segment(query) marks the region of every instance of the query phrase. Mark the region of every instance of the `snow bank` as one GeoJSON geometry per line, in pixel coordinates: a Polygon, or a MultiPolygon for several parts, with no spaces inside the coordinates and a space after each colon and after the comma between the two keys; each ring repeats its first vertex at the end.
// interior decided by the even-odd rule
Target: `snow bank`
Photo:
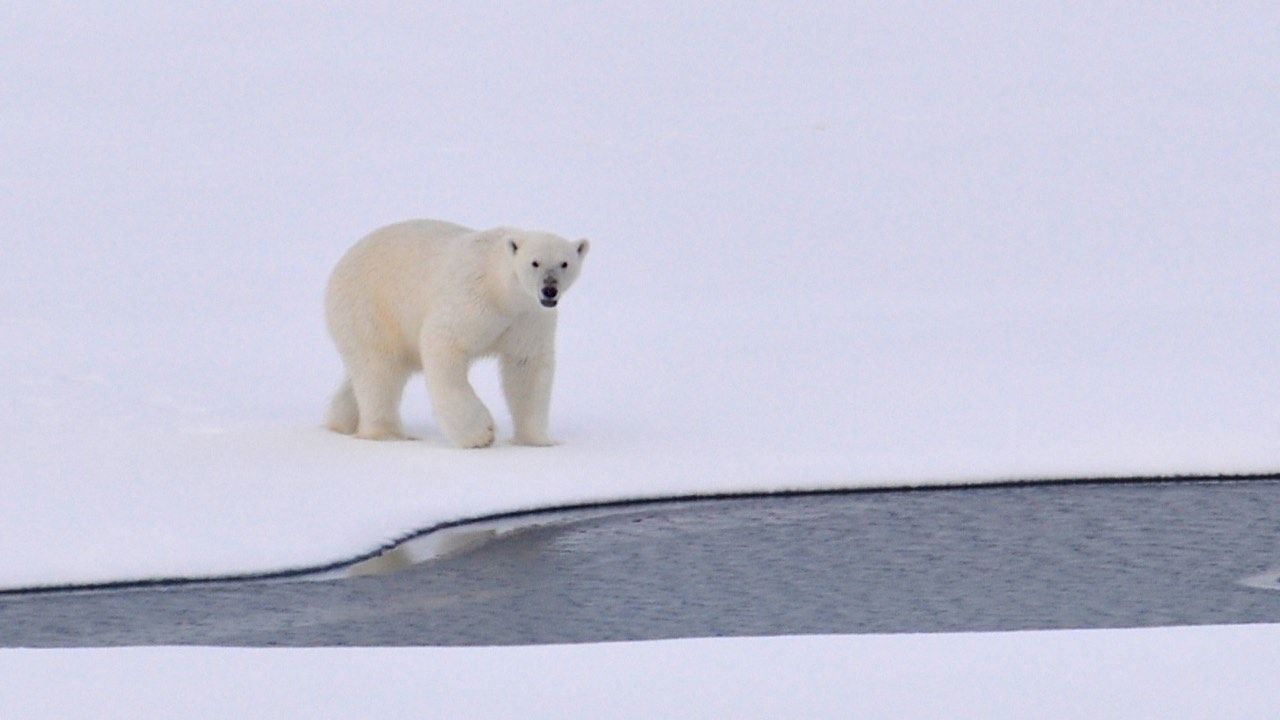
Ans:
{"type": "MultiPolygon", "coordinates": [[[[184,8],[24,7],[0,32],[6,101],[0,109],[0,233],[0,587],[266,570],[345,558],[426,525],[476,514],[568,502],[668,494],[1108,475],[1279,471],[1280,307],[1280,148],[1275,17],[1267,8],[852,8],[840,3],[808,9],[683,7],[224,8],[211,15],[184,8]],[[350,243],[377,225],[412,216],[539,227],[595,241],[583,278],[564,304],[552,428],[562,447],[461,452],[446,448],[428,418],[420,381],[411,384],[405,415],[424,442],[370,445],[316,429],[340,371],[320,320],[326,272],[350,243]]],[[[501,419],[495,367],[483,365],[472,376],[501,419]]]]}
{"type": "Polygon", "coordinates": [[[274,649],[148,648],[101,650],[0,650],[0,673],[10,691],[0,693],[0,715],[27,719],[77,717],[144,719],[174,716],[258,718],[317,716],[329,717],[638,718],[983,718],[1219,718],[1268,717],[1274,712],[1275,674],[1280,665],[1280,625],[935,635],[788,637],[684,640],[634,643],[491,648],[339,649],[282,650],[274,649]]]}

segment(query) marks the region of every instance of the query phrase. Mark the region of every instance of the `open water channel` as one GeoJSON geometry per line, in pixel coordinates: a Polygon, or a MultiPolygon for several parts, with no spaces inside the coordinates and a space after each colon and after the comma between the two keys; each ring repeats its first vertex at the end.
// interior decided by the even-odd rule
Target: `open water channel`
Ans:
{"type": "Polygon", "coordinates": [[[380,645],[479,645],[612,641],[681,637],[827,633],[888,633],[1280,622],[1280,480],[1033,485],[937,490],[857,492],[640,504],[580,515],[535,514],[483,543],[394,571],[362,576],[0,595],[0,646],[56,647],[173,644],[255,646],[380,645]]]}

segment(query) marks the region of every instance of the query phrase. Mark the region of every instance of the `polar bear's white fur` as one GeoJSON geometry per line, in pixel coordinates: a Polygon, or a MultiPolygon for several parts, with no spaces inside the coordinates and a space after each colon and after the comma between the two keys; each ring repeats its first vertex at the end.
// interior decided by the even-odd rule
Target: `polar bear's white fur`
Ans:
{"type": "Polygon", "coordinates": [[[555,235],[507,228],[478,231],[442,221],[416,220],[380,228],[361,240],[340,260],[329,281],[326,296],[326,322],[348,372],[331,403],[326,424],[331,430],[370,439],[403,439],[399,407],[404,385],[412,373],[423,370],[437,423],[449,440],[458,447],[486,447],[495,440],[494,420],[467,380],[471,362],[485,355],[499,355],[505,396],[513,417],[516,444],[549,445],[548,416],[554,367],[555,305],[577,277],[590,244],[585,240],[571,242],[555,235]]]}

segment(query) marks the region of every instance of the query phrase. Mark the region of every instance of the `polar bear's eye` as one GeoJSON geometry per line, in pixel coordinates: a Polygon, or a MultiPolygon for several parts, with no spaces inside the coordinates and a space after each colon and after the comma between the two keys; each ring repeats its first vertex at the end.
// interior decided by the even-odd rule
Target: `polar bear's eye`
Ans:
{"type": "Polygon", "coordinates": [[[567,262],[562,262],[560,267],[563,269],[567,268],[568,266],[567,262]]]}
{"type": "Polygon", "coordinates": [[[532,267],[537,268],[539,267],[539,263],[537,261],[533,261],[535,262],[532,262],[532,267]]]}

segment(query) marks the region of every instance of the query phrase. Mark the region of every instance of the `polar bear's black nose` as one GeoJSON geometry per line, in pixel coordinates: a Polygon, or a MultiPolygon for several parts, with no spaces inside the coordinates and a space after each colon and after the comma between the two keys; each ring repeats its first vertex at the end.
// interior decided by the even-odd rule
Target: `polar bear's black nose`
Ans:
{"type": "Polygon", "coordinates": [[[551,286],[547,286],[542,289],[542,296],[548,299],[552,299],[556,298],[557,294],[557,289],[551,286]]]}

